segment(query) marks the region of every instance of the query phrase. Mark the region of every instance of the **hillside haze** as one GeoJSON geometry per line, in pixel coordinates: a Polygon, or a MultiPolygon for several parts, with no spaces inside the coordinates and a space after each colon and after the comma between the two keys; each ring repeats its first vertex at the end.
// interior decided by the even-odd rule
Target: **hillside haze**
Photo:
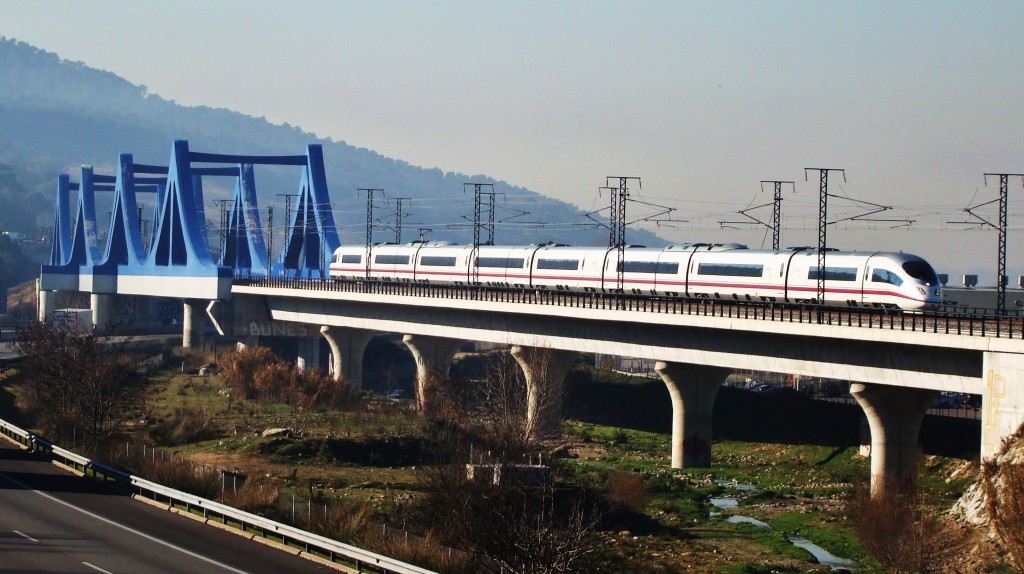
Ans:
{"type": "MultiPolygon", "coordinates": [[[[173,139],[188,139],[191,150],[217,153],[256,155],[300,155],[313,142],[323,146],[328,185],[343,243],[365,242],[366,198],[356,188],[383,188],[387,198],[404,198],[403,241],[414,239],[421,227],[429,229],[427,239],[472,242],[473,193],[464,191],[464,182],[494,184],[496,244],[521,244],[550,241],[584,245],[607,245],[608,230],[595,227],[578,208],[489,177],[419,167],[344,142],[325,139],[288,124],[280,125],[225,109],[180,106],[114,74],[71,61],[22,42],[0,37],[0,165],[0,228],[35,234],[52,226],[53,195],[58,173],[66,170],[77,181],[79,164],[93,164],[98,173],[113,173],[119,153],[132,153],[137,163],[166,165],[173,139]]],[[[262,216],[270,204],[275,206],[275,228],[278,235],[284,222],[282,194],[296,194],[301,173],[295,168],[257,168],[256,180],[262,216]]],[[[386,227],[394,220],[395,204],[378,201],[375,207],[374,241],[394,240],[394,232],[386,227]]],[[[219,218],[211,199],[229,199],[234,183],[222,178],[206,184],[206,219],[215,221],[219,218]]],[[[666,242],[648,231],[629,230],[628,242],[656,246],[666,242]]],[[[595,173],[595,182],[602,183],[604,175],[595,173]]],[[[98,216],[105,217],[102,205],[98,203],[98,216]]]]}

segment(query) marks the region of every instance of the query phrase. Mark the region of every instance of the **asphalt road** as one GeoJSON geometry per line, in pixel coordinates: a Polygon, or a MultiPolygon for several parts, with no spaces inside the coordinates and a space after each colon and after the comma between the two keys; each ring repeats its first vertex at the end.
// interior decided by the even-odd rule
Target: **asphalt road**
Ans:
{"type": "Polygon", "coordinates": [[[0,573],[38,574],[47,573],[116,574],[159,573],[282,573],[337,572],[307,560],[138,501],[92,480],[74,475],[52,465],[41,457],[18,449],[0,438],[0,573]]]}

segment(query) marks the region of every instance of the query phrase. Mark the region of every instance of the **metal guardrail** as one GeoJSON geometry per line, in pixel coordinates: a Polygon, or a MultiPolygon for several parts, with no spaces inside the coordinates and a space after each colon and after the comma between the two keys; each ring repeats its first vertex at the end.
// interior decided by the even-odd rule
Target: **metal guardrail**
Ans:
{"type": "Polygon", "coordinates": [[[741,301],[702,298],[650,297],[638,295],[555,291],[525,288],[507,288],[348,280],[273,278],[241,275],[235,277],[235,285],[257,287],[421,297],[501,303],[515,303],[663,314],[701,316],[881,329],[957,335],[1024,339],[1024,320],[1017,316],[973,315],[951,312],[906,312],[888,309],[877,310],[823,305],[808,305],[773,302],[741,301]]]}
{"type": "Polygon", "coordinates": [[[84,473],[106,481],[113,481],[125,486],[137,494],[161,503],[165,502],[171,507],[183,508],[187,513],[200,512],[205,520],[218,519],[224,524],[236,525],[244,532],[255,533],[283,544],[301,547],[308,553],[333,562],[351,565],[359,572],[371,571],[386,574],[436,574],[435,572],[352,546],[207,499],[176,490],[112,468],[50,443],[0,418],[0,433],[33,450],[44,452],[60,462],[84,473]]]}
{"type": "Polygon", "coordinates": [[[4,372],[11,369],[16,368],[23,358],[19,356],[15,357],[4,358],[0,359],[0,373],[4,372]]]}

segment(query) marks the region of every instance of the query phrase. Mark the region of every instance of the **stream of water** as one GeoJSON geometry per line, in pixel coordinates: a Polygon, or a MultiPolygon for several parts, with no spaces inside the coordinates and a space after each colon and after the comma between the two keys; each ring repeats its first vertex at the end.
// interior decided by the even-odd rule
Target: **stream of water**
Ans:
{"type": "MultiPolygon", "coordinates": [[[[807,551],[821,564],[828,566],[834,571],[853,571],[857,565],[854,561],[835,556],[807,539],[794,536],[786,536],[787,540],[794,545],[807,551]]],[[[737,509],[741,494],[709,498],[710,504],[720,510],[726,511],[737,509]]],[[[765,529],[772,529],[769,524],[751,517],[733,514],[724,519],[730,523],[747,523],[765,529]]],[[[728,481],[717,481],[719,485],[728,488],[744,493],[756,493],[757,489],[751,485],[739,484],[728,481]]]]}

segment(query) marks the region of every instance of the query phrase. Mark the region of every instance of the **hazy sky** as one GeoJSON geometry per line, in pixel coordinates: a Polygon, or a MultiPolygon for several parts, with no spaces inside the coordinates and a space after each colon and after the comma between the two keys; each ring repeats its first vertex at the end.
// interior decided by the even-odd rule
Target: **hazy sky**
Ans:
{"type": "MultiPolygon", "coordinates": [[[[676,208],[677,224],[657,230],[672,241],[735,239],[758,247],[766,240],[764,228],[721,229],[720,222],[739,219],[731,212],[772,201],[770,192],[760,193],[760,179],[796,180],[796,194],[787,190],[783,204],[783,245],[817,243],[818,180],[804,181],[804,167],[846,168],[847,183],[833,175],[831,193],[895,207],[883,217],[915,220],[910,228],[888,229],[896,223],[843,223],[829,229],[830,244],[841,248],[903,250],[920,253],[950,275],[973,271],[995,279],[996,231],[967,231],[946,222],[965,219],[964,208],[997,198],[998,181],[984,187],[983,172],[1024,172],[1024,2],[768,1],[764,2],[442,1],[371,2],[319,1],[32,1],[0,0],[0,34],[117,74],[179,104],[222,107],[284,123],[426,167],[490,176],[590,209],[606,204],[596,193],[608,175],[640,176],[644,185],[633,196],[676,208]]],[[[1024,275],[1024,188],[1019,177],[1010,186],[1009,275],[1024,275]]],[[[849,202],[830,198],[831,220],[858,214],[849,202]]],[[[978,212],[995,222],[994,204],[978,212]]],[[[630,215],[641,216],[645,208],[630,205],[630,215]]],[[[767,222],[769,208],[751,213],[767,222]]]]}

